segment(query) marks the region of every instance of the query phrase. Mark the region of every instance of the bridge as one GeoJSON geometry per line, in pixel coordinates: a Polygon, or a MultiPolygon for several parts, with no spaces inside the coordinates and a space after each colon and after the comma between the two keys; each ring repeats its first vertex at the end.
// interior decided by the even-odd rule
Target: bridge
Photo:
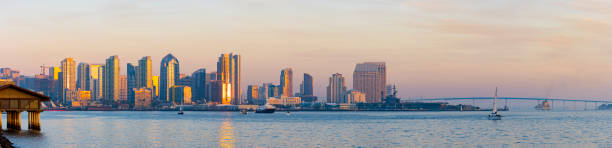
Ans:
{"type": "MultiPolygon", "coordinates": [[[[498,97],[498,100],[531,100],[542,101],[546,100],[551,101],[557,101],[576,102],[597,103],[608,103],[612,104],[612,100],[588,100],[572,99],[568,99],[548,98],[530,98],[510,97],[498,97]]],[[[410,101],[442,101],[463,100],[491,100],[495,98],[493,97],[465,97],[461,98],[428,98],[414,99],[410,99],[410,101]]]]}
{"type": "MultiPolygon", "coordinates": [[[[563,108],[567,109],[565,103],[568,102],[573,102],[574,104],[574,109],[576,106],[575,102],[576,103],[584,103],[584,110],[588,109],[587,104],[593,104],[596,109],[599,104],[612,104],[612,100],[599,100],[577,99],[572,99],[550,98],[531,98],[511,97],[498,97],[498,100],[505,101],[506,101],[506,107],[507,105],[507,101],[510,100],[521,100],[542,101],[547,100],[551,102],[551,107],[555,108],[554,107],[554,102],[562,102],[562,108],[563,108]]],[[[492,100],[495,98],[493,97],[459,97],[455,98],[429,98],[411,99],[407,101],[418,102],[440,101],[451,101],[468,100],[472,100],[476,105],[475,100],[492,100]]]]}

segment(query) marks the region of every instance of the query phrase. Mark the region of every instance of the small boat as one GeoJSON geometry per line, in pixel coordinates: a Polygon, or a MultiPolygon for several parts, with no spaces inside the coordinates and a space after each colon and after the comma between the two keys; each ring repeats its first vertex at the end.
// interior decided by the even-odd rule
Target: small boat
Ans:
{"type": "Polygon", "coordinates": [[[248,114],[248,111],[244,109],[239,112],[244,115],[248,114]]]}
{"type": "Polygon", "coordinates": [[[546,100],[545,100],[540,104],[539,104],[536,106],[535,107],[536,111],[537,110],[547,111],[552,109],[550,103],[546,100]]]}
{"type": "Polygon", "coordinates": [[[179,110],[178,115],[183,115],[184,114],[183,109],[183,103],[181,99],[181,105],[179,106],[179,110]]]}
{"type": "Polygon", "coordinates": [[[255,111],[255,113],[274,113],[276,109],[275,107],[269,104],[266,104],[266,105],[258,107],[255,111]]]}
{"type": "Polygon", "coordinates": [[[290,112],[288,111],[287,110],[286,115],[290,115],[290,112]]]}
{"type": "Polygon", "coordinates": [[[489,114],[488,119],[491,120],[501,120],[502,116],[498,113],[497,108],[497,101],[496,103],[498,96],[498,89],[496,86],[495,94],[493,102],[493,109],[491,114],[489,114]]]}

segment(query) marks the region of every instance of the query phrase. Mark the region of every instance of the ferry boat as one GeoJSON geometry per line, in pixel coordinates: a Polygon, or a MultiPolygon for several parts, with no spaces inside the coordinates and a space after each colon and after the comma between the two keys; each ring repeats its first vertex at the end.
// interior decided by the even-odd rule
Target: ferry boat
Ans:
{"type": "Polygon", "coordinates": [[[266,104],[266,105],[258,107],[255,111],[255,113],[274,113],[276,109],[275,107],[269,104],[266,104]]]}
{"type": "Polygon", "coordinates": [[[541,110],[545,111],[550,110],[552,109],[550,103],[546,100],[545,100],[540,104],[536,105],[535,108],[537,110],[541,110]]]}

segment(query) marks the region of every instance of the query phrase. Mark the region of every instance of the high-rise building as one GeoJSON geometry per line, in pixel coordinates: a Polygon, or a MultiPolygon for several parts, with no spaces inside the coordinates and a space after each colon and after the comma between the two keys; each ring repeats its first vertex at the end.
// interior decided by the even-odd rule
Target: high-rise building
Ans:
{"type": "Polygon", "coordinates": [[[206,89],[207,81],[207,76],[206,69],[202,68],[201,68],[192,73],[191,80],[192,96],[192,101],[197,102],[204,102],[204,101],[207,96],[207,87],[206,89]]]}
{"type": "Polygon", "coordinates": [[[92,100],[100,98],[102,98],[102,89],[103,87],[101,82],[103,75],[103,65],[97,64],[89,64],[90,72],[89,71],[90,77],[89,75],[90,81],[90,86],[89,90],[91,91],[91,98],[92,100]]]}
{"type": "Polygon", "coordinates": [[[110,57],[106,59],[106,63],[104,71],[104,79],[103,77],[104,85],[103,93],[104,97],[104,104],[109,105],[120,100],[120,89],[121,85],[120,80],[120,68],[119,57],[116,55],[110,57]]]}
{"type": "Polygon", "coordinates": [[[208,104],[220,104],[222,103],[222,99],[223,89],[222,90],[223,85],[222,85],[221,81],[217,80],[211,80],[207,83],[208,87],[209,96],[206,100],[208,104]]]}
{"type": "Polygon", "coordinates": [[[76,88],[81,90],[82,91],[90,91],[91,87],[91,74],[90,64],[86,63],[79,63],[77,67],[77,76],[78,76],[76,84],[76,88]]]}
{"type": "Polygon", "coordinates": [[[255,85],[248,85],[247,94],[247,100],[248,104],[256,104],[255,101],[256,103],[259,99],[259,87],[255,85]]]}
{"type": "Polygon", "coordinates": [[[180,103],[187,104],[191,104],[191,97],[192,99],[191,91],[191,87],[187,86],[179,85],[174,85],[170,88],[169,93],[169,94],[171,101],[175,104],[182,104],[180,103]]]}
{"type": "Polygon", "coordinates": [[[120,100],[118,101],[127,101],[128,99],[127,80],[127,76],[125,75],[121,75],[120,78],[120,91],[119,89],[120,97],[119,95],[120,100]]]}
{"type": "Polygon", "coordinates": [[[221,54],[217,63],[217,80],[219,80],[222,86],[222,94],[221,92],[222,100],[222,104],[240,104],[242,103],[240,98],[241,94],[240,85],[241,78],[240,80],[241,71],[240,60],[240,56],[232,53],[226,54],[221,54]]]}
{"type": "Polygon", "coordinates": [[[159,95],[159,76],[152,76],[152,87],[153,85],[152,92],[153,90],[152,95],[153,93],[152,98],[157,98],[159,95]]]}
{"type": "Polygon", "coordinates": [[[259,87],[258,92],[259,90],[259,93],[257,101],[254,102],[255,104],[262,105],[266,103],[265,101],[271,96],[269,96],[270,86],[275,86],[270,83],[263,83],[263,85],[259,87]]]}
{"type": "Polygon", "coordinates": [[[303,78],[302,84],[301,87],[301,96],[312,96],[313,94],[313,79],[311,75],[307,73],[304,73],[303,78]]]}
{"type": "Polygon", "coordinates": [[[281,71],[280,80],[280,91],[281,97],[292,97],[293,95],[293,77],[292,73],[293,73],[291,68],[286,68],[281,71]]]}
{"type": "Polygon", "coordinates": [[[160,67],[160,81],[159,98],[163,101],[167,102],[171,102],[170,96],[169,95],[169,91],[172,86],[176,85],[176,84],[180,79],[180,74],[179,63],[178,59],[171,54],[169,54],[162,58],[162,59],[160,67]]]}
{"type": "Polygon", "coordinates": [[[60,82],[59,80],[61,76],[61,67],[49,67],[49,76],[48,76],[52,81],[52,92],[50,96],[52,101],[58,103],[59,103],[62,98],[61,80],[60,82]]]}
{"type": "Polygon", "coordinates": [[[62,73],[61,78],[62,76],[61,83],[61,95],[63,99],[61,101],[62,104],[69,105],[68,102],[75,98],[68,97],[73,95],[66,95],[66,91],[72,90],[72,91],[76,90],[76,68],[75,61],[71,58],[69,57],[61,61],[61,68],[62,73]]]}
{"type": "Polygon", "coordinates": [[[126,68],[127,70],[127,88],[126,86],[128,105],[129,103],[130,107],[134,107],[135,103],[135,97],[134,90],[137,88],[141,88],[138,86],[139,76],[140,76],[138,72],[139,68],[139,66],[134,66],[133,64],[129,63],[128,63],[126,68]]]}
{"type": "Polygon", "coordinates": [[[360,103],[364,103],[366,102],[366,98],[365,94],[362,93],[356,90],[351,90],[347,92],[347,97],[346,95],[347,101],[347,103],[350,104],[360,103]]]}
{"type": "Polygon", "coordinates": [[[332,75],[333,76],[329,78],[329,84],[327,88],[327,102],[330,103],[347,103],[346,98],[346,93],[345,78],[339,73],[337,73],[332,75]]]}
{"type": "Polygon", "coordinates": [[[153,85],[152,87],[152,64],[151,57],[149,56],[145,56],[138,61],[138,69],[136,73],[138,74],[136,84],[137,82],[136,86],[137,88],[144,87],[150,89],[152,89],[153,85]]]}
{"type": "Polygon", "coordinates": [[[58,80],[59,76],[60,76],[59,74],[61,71],[61,67],[49,67],[49,75],[50,79],[54,80],[58,80]]]}
{"type": "Polygon", "coordinates": [[[369,103],[377,103],[382,102],[382,98],[385,96],[386,76],[386,66],[384,62],[367,62],[361,63],[356,65],[353,75],[353,89],[354,89],[363,93],[366,94],[366,101],[369,103]]]}

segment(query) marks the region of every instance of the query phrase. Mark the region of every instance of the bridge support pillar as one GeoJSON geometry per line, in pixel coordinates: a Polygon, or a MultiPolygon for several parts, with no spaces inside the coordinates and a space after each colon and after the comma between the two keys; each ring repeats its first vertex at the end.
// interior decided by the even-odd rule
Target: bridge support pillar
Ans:
{"type": "Polygon", "coordinates": [[[21,112],[19,111],[7,111],[7,129],[16,130],[21,130],[21,115],[20,117],[21,112]]]}
{"type": "Polygon", "coordinates": [[[28,129],[32,130],[36,130],[40,131],[41,130],[40,123],[40,112],[34,111],[29,111],[28,114],[29,118],[28,129]]]}

